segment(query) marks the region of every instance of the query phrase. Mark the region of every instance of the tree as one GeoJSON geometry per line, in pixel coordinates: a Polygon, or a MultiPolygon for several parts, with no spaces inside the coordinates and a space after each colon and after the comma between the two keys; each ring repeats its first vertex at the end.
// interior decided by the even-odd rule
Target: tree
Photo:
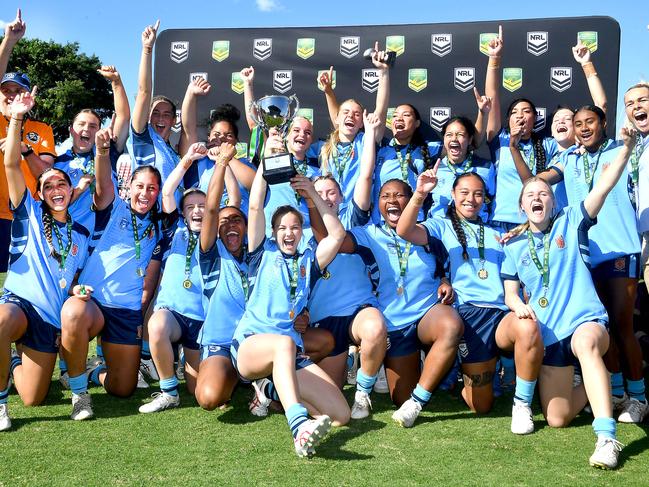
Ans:
{"type": "Polygon", "coordinates": [[[37,104],[30,115],[35,119],[51,124],[57,144],[69,136],[69,127],[73,118],[81,109],[91,108],[97,111],[104,119],[112,114],[113,101],[110,83],[101,76],[97,71],[101,66],[100,60],[95,56],[88,56],[79,52],[79,43],[71,43],[64,45],[55,42],[36,39],[22,39],[14,46],[7,72],[18,71],[27,73],[33,85],[38,85],[37,104]]]}

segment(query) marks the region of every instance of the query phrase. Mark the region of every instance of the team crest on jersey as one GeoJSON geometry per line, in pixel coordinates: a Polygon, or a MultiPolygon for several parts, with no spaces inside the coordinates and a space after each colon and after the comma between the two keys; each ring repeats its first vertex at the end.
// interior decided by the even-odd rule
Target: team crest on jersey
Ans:
{"type": "Polygon", "coordinates": [[[448,54],[452,51],[452,34],[448,33],[440,33],[436,34],[431,34],[431,50],[436,56],[442,57],[448,54]]]}
{"type": "Polygon", "coordinates": [[[570,88],[572,84],[572,67],[551,67],[550,85],[553,89],[557,91],[562,92],[570,88]]]}
{"type": "Polygon", "coordinates": [[[545,53],[548,49],[548,32],[536,31],[532,32],[527,32],[527,51],[536,56],[539,56],[545,53]]]}
{"type": "Polygon", "coordinates": [[[565,247],[565,241],[563,235],[560,235],[556,237],[555,242],[558,249],[562,249],[562,251],[565,247]]]}
{"type": "Polygon", "coordinates": [[[205,79],[203,80],[208,81],[208,73],[206,72],[191,72],[189,78],[190,82],[194,82],[200,78],[205,79]]]}
{"type": "Polygon", "coordinates": [[[489,44],[492,40],[498,37],[498,33],[480,33],[479,42],[479,49],[481,53],[488,56],[488,52],[489,44]]]}
{"type": "Polygon", "coordinates": [[[170,47],[170,59],[176,63],[182,63],[188,59],[189,51],[189,41],[172,41],[170,47]]]}
{"type": "Polygon", "coordinates": [[[120,229],[124,230],[126,229],[128,225],[128,221],[126,218],[122,218],[119,225],[120,229]]]}
{"type": "Polygon", "coordinates": [[[546,125],[546,107],[536,107],[536,117],[533,129],[534,132],[538,132],[544,129],[546,125]]]}
{"type": "Polygon", "coordinates": [[[240,73],[241,72],[232,72],[231,79],[231,90],[240,95],[243,94],[244,90],[244,81],[240,73]]]}
{"type": "Polygon", "coordinates": [[[502,83],[504,88],[511,92],[513,92],[521,88],[523,84],[523,72],[522,68],[513,67],[503,68],[503,79],[502,83]]]}
{"type": "Polygon", "coordinates": [[[419,92],[423,90],[427,87],[427,69],[423,68],[412,68],[408,70],[408,87],[414,91],[419,92]]]}
{"type": "Polygon", "coordinates": [[[218,41],[213,41],[211,57],[218,62],[222,62],[229,57],[230,49],[230,40],[216,40],[218,41]]]}
{"type": "Polygon", "coordinates": [[[472,67],[455,67],[454,70],[454,87],[461,91],[466,92],[470,90],[474,87],[475,83],[475,69],[472,67]]]}
{"type": "Polygon", "coordinates": [[[297,56],[305,60],[309,58],[314,55],[315,51],[315,38],[297,38],[296,52],[297,56]]]}
{"type": "Polygon", "coordinates": [[[340,37],[340,54],[345,57],[350,58],[354,57],[359,54],[360,48],[360,37],[356,36],[347,36],[343,37],[340,37]]]}
{"type": "Polygon", "coordinates": [[[72,256],[77,256],[78,252],[79,249],[77,243],[73,244],[70,251],[72,256]]]}
{"type": "Polygon", "coordinates": [[[278,70],[273,72],[273,86],[275,90],[281,93],[285,93],[292,88],[292,70],[278,70]]]}
{"type": "Polygon", "coordinates": [[[176,120],[175,124],[171,127],[171,130],[175,133],[179,133],[181,129],[181,110],[177,108],[176,113],[176,120]]]}
{"type": "Polygon", "coordinates": [[[39,137],[38,133],[32,131],[32,132],[27,133],[26,136],[27,140],[32,143],[37,143],[40,139],[40,135],[39,137]]]}
{"type": "Polygon", "coordinates": [[[235,158],[239,159],[244,158],[247,156],[248,148],[248,144],[245,142],[238,142],[235,147],[236,151],[235,158]]]}
{"type": "MultiPolygon", "coordinates": [[[[318,84],[318,88],[320,91],[324,91],[324,85],[321,84],[320,78],[324,72],[328,74],[329,70],[319,70],[317,76],[318,84]]],[[[331,87],[334,89],[336,88],[336,70],[333,70],[332,73],[331,87]]]]}
{"type": "Polygon", "coordinates": [[[451,115],[451,107],[430,107],[430,125],[437,131],[441,131],[444,124],[450,119],[451,115]]]}
{"type": "Polygon", "coordinates": [[[521,261],[521,265],[527,267],[529,266],[531,262],[529,253],[527,253],[522,257],[521,261]]]}
{"type": "Polygon", "coordinates": [[[272,53],[272,38],[262,38],[260,39],[254,39],[253,44],[253,56],[258,59],[263,61],[270,57],[272,53]]]}
{"type": "Polygon", "coordinates": [[[380,76],[379,71],[375,69],[362,69],[362,88],[367,91],[371,93],[376,92],[378,88],[380,76]]]}
{"type": "Polygon", "coordinates": [[[386,36],[386,51],[394,51],[398,57],[405,52],[405,36],[399,35],[386,36]]]}
{"type": "Polygon", "coordinates": [[[614,267],[616,271],[624,271],[626,267],[626,259],[623,257],[619,257],[615,259],[614,263],[614,267]]]}
{"type": "Polygon", "coordinates": [[[303,278],[307,277],[306,276],[306,270],[304,265],[301,265],[300,268],[300,276],[303,278]]]}
{"type": "Polygon", "coordinates": [[[298,116],[306,119],[313,125],[314,116],[314,112],[312,108],[308,108],[304,107],[305,108],[300,108],[297,112],[296,116],[298,116]]]}
{"type": "Polygon", "coordinates": [[[591,53],[595,52],[598,48],[598,31],[582,31],[577,34],[578,39],[588,48],[591,53]]]}

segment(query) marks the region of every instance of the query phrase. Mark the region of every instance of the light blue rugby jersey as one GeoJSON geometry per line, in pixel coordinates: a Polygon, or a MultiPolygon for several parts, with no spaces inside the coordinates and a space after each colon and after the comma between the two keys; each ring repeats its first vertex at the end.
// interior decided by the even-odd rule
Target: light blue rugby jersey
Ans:
{"type": "MultiPolygon", "coordinates": [[[[488,143],[497,173],[497,180],[495,197],[492,203],[492,220],[500,222],[519,224],[525,222],[525,215],[520,209],[518,202],[522,187],[522,183],[514,163],[509,146],[510,135],[506,129],[502,128],[498,134],[488,143]]],[[[546,155],[546,163],[548,168],[554,155],[558,151],[556,141],[550,137],[545,137],[542,142],[546,155]]],[[[565,190],[560,183],[553,186],[557,203],[558,209],[565,207],[565,190]]],[[[527,141],[521,141],[523,158],[527,161],[533,152],[533,143],[531,139],[527,141]]],[[[536,167],[534,166],[531,171],[536,175],[536,167]]]]}
{"type": "Polygon", "coordinates": [[[236,328],[245,311],[246,299],[243,282],[248,282],[248,267],[245,255],[241,262],[231,255],[220,239],[218,238],[212,248],[206,252],[199,252],[199,257],[203,283],[203,306],[206,311],[206,317],[199,336],[199,342],[202,346],[215,345],[229,346],[232,340],[236,328]]]}
{"type": "Polygon", "coordinates": [[[154,166],[161,174],[163,184],[180,160],[180,157],[172,147],[162,139],[148,122],[146,128],[141,134],[136,133],[131,124],[130,129],[130,136],[127,142],[128,146],[128,151],[131,156],[132,162],[132,170],[144,165],[154,166]]]}
{"type": "MultiPolygon", "coordinates": [[[[369,276],[367,267],[359,255],[355,254],[338,254],[327,267],[329,277],[323,277],[316,282],[309,301],[310,318],[312,323],[331,316],[350,316],[362,305],[368,304],[378,308],[378,303],[369,276]]],[[[362,212],[352,199],[352,203],[340,211],[339,217],[345,229],[367,224],[369,220],[369,212],[362,212]]]]}
{"type": "MultiPolygon", "coordinates": [[[[479,279],[478,272],[482,267],[479,255],[477,240],[471,232],[464,228],[466,237],[469,260],[464,260],[462,256],[462,248],[450,218],[438,216],[426,220],[422,224],[430,237],[440,239],[449,253],[451,282],[458,297],[458,304],[470,304],[483,307],[496,307],[504,310],[508,309],[504,302],[504,290],[500,276],[504,253],[502,246],[499,242],[500,232],[484,224],[484,237],[485,255],[484,268],[487,272],[487,279],[479,279]]],[[[479,238],[479,223],[467,221],[467,222],[479,238]]]]}
{"type": "MultiPolygon", "coordinates": [[[[388,331],[401,329],[417,321],[438,301],[437,292],[441,280],[436,276],[437,264],[435,253],[444,251],[441,242],[430,240],[428,247],[434,252],[429,252],[424,246],[411,245],[406,274],[403,281],[404,290],[402,296],[397,293],[399,283],[400,269],[394,237],[382,226],[371,224],[363,227],[352,228],[350,234],[354,239],[357,253],[369,268],[371,278],[377,292],[379,308],[383,313],[386,319],[388,331]]],[[[407,242],[396,235],[397,242],[404,253],[407,242]]]]}
{"type": "Polygon", "coordinates": [[[472,154],[470,166],[465,159],[462,164],[454,165],[445,157],[440,163],[437,173],[438,180],[437,185],[432,192],[433,203],[428,213],[428,217],[437,216],[444,216],[452,199],[451,194],[454,182],[457,177],[465,172],[477,173],[484,180],[486,188],[485,202],[479,216],[487,223],[490,219],[490,209],[486,199],[493,200],[496,189],[496,170],[494,164],[489,161],[472,154]]]}
{"type": "MultiPolygon", "coordinates": [[[[627,255],[641,252],[636,213],[630,200],[627,189],[628,174],[625,170],[622,175],[607,197],[605,202],[598,216],[598,223],[589,231],[591,263],[594,268],[603,262],[627,255]]],[[[585,199],[591,189],[585,180],[584,167],[584,157],[580,154],[571,149],[564,151],[559,161],[564,169],[562,173],[567,191],[570,205],[577,206],[585,199]]],[[[591,166],[597,165],[594,170],[593,185],[597,182],[602,172],[614,161],[618,154],[621,146],[617,141],[607,140],[606,144],[599,157],[599,162],[597,155],[589,155],[589,161],[591,166]]]]}
{"type": "MultiPolygon", "coordinates": [[[[189,242],[189,231],[181,217],[178,222],[174,235],[163,238],[154,252],[163,251],[163,270],[160,286],[154,307],[154,310],[165,308],[175,311],[186,317],[200,321],[204,320],[205,316],[202,298],[202,282],[199,264],[199,240],[191,255],[189,279],[192,285],[189,289],[184,288],[186,258],[189,242]]],[[[201,238],[196,234],[197,239],[201,238]]]]}
{"type": "Polygon", "coordinates": [[[317,279],[321,277],[321,271],[317,263],[315,253],[317,245],[313,238],[304,249],[296,254],[298,266],[298,280],[294,304],[290,299],[290,279],[294,257],[283,255],[274,240],[266,239],[257,249],[249,255],[250,297],[243,316],[236,329],[234,337],[240,344],[248,335],[265,333],[291,336],[299,349],[303,349],[302,335],[294,329],[293,319],[306,307],[311,290],[317,279]],[[292,309],[295,313],[291,319],[290,313],[292,309]]]}
{"type": "MultiPolygon", "coordinates": [[[[11,228],[11,240],[9,250],[9,267],[4,289],[30,302],[44,321],[61,328],[60,314],[63,303],[68,296],[68,291],[76,273],[84,266],[87,258],[90,235],[87,229],[73,220],[72,233],[72,244],[65,263],[64,271],[60,273],[59,264],[52,256],[43,231],[41,202],[35,202],[29,191],[25,191],[22,201],[16,208],[12,208],[14,216],[11,228]],[[61,288],[59,282],[62,277],[66,280],[66,286],[61,288]]],[[[55,222],[60,232],[64,250],[68,246],[67,224],[55,222]]],[[[52,233],[52,246],[60,252],[57,236],[53,228],[52,233]]]]}
{"type": "MultiPolygon", "coordinates": [[[[207,194],[209,183],[214,171],[214,162],[206,156],[196,162],[198,180],[191,183],[186,187],[197,187],[207,194]]],[[[238,183],[239,189],[241,196],[241,204],[240,208],[245,215],[248,216],[249,198],[249,193],[248,189],[240,183],[238,183]]],[[[226,187],[224,189],[221,200],[221,207],[228,206],[229,201],[226,187]]],[[[240,161],[256,171],[256,167],[246,159],[243,157],[240,161]]]]}
{"type": "MultiPolygon", "coordinates": [[[[542,308],[538,302],[543,295],[542,276],[530,256],[526,234],[521,235],[509,241],[504,247],[505,259],[502,266],[501,277],[505,280],[518,280],[524,285],[529,297],[529,303],[533,309],[542,328],[543,342],[547,346],[570,336],[581,323],[598,320],[608,321],[607,313],[597,295],[590,273],[590,258],[588,242],[588,229],[598,221],[589,217],[582,204],[577,207],[570,206],[563,209],[555,219],[550,231],[549,278],[549,287],[547,293],[548,307],[542,308]]],[[[535,250],[542,265],[544,257],[543,234],[534,234],[535,250]]]]}
{"type": "MultiPolygon", "coordinates": [[[[418,175],[426,169],[421,146],[399,146],[395,145],[393,140],[384,139],[380,147],[377,151],[372,194],[372,221],[375,223],[382,223],[382,218],[379,208],[379,196],[380,190],[383,184],[390,180],[395,179],[403,180],[403,175],[400,161],[397,155],[398,149],[405,164],[408,150],[410,149],[410,163],[408,166],[407,182],[414,190],[416,187],[418,175]]],[[[427,145],[432,168],[442,149],[442,144],[439,142],[430,142],[427,145]]],[[[424,219],[423,211],[420,211],[419,219],[424,219]]]]}
{"type": "MultiPolygon", "coordinates": [[[[94,287],[93,297],[106,306],[141,311],[141,300],[143,288],[143,277],[138,276],[136,270],[140,268],[146,270],[154,249],[162,235],[162,231],[156,231],[155,227],[141,239],[141,254],[138,262],[136,255],[130,208],[129,203],[122,200],[116,195],[114,201],[105,210],[96,212],[96,224],[92,239],[90,256],[79,281],[94,287]]],[[[138,225],[138,235],[142,235],[151,222],[150,212],[142,218],[136,214],[138,225]]]]}

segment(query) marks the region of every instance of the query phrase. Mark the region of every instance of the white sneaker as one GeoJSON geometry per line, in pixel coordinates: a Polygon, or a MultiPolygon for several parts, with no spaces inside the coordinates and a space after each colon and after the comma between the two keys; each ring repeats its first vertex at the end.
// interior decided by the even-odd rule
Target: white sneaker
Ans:
{"type": "Polygon", "coordinates": [[[94,413],[92,407],[92,402],[90,394],[86,392],[81,394],[72,394],[72,402],[73,410],[71,415],[71,419],[77,421],[89,419],[93,417],[94,413]]]}
{"type": "Polygon", "coordinates": [[[180,399],[178,395],[174,396],[164,392],[159,392],[152,394],[153,401],[150,402],[139,407],[139,413],[150,413],[162,411],[167,409],[172,408],[178,407],[180,403],[180,399]]]}
{"type": "Polygon", "coordinates": [[[649,411],[649,405],[646,401],[642,402],[634,398],[629,398],[625,404],[617,420],[622,423],[641,423],[649,411]]]}
{"type": "Polygon", "coordinates": [[[160,379],[152,359],[142,360],[141,358],[140,363],[140,371],[144,376],[149,378],[153,381],[159,381],[160,379]]]}
{"type": "Polygon", "coordinates": [[[149,385],[145,379],[144,376],[140,370],[138,370],[138,374],[137,387],[139,389],[145,389],[149,388],[149,385]]]}
{"type": "Polygon", "coordinates": [[[418,402],[411,398],[404,402],[398,410],[393,413],[392,418],[395,421],[401,426],[407,428],[412,427],[416,419],[420,413],[422,409],[422,405],[418,402]]]}
{"type": "Polygon", "coordinates": [[[515,401],[512,408],[511,432],[515,434],[522,435],[531,434],[534,430],[534,426],[531,407],[526,403],[515,401]]]}
{"type": "Polygon", "coordinates": [[[315,419],[304,422],[298,429],[297,435],[294,439],[295,450],[298,457],[312,457],[315,453],[315,448],[325,437],[331,428],[332,421],[328,416],[324,415],[315,419]]]}
{"type": "Polygon", "coordinates": [[[618,463],[618,457],[624,445],[617,440],[600,436],[597,441],[594,453],[590,457],[589,462],[591,466],[603,469],[613,469],[617,467],[618,463]]]}
{"type": "Polygon", "coordinates": [[[384,366],[381,366],[378,373],[377,379],[374,385],[373,389],[375,393],[385,394],[389,393],[389,388],[386,375],[384,366]]]}
{"type": "Polygon", "coordinates": [[[359,363],[359,355],[358,350],[356,346],[350,346],[348,353],[348,361],[350,356],[352,360],[352,365],[348,367],[347,372],[347,384],[352,385],[356,385],[356,377],[358,369],[359,363]]]}
{"type": "Polygon", "coordinates": [[[369,395],[363,391],[357,390],[355,393],[355,400],[353,405],[351,409],[351,419],[362,419],[368,417],[372,408],[371,401],[369,395]]]}
{"type": "Polygon", "coordinates": [[[254,391],[254,395],[249,404],[249,410],[254,416],[263,417],[267,416],[269,407],[273,399],[267,397],[264,392],[266,384],[270,383],[270,379],[264,378],[252,382],[254,391]]]}
{"type": "Polygon", "coordinates": [[[68,372],[59,375],[59,382],[64,390],[68,390],[70,389],[69,380],[69,376],[68,372]]]}
{"type": "Polygon", "coordinates": [[[5,403],[0,404],[0,431],[5,431],[11,429],[11,421],[8,412],[8,405],[5,403]]]}
{"type": "Polygon", "coordinates": [[[613,412],[618,414],[622,412],[624,410],[629,399],[629,398],[625,391],[624,396],[620,397],[614,395],[612,396],[613,412]]]}

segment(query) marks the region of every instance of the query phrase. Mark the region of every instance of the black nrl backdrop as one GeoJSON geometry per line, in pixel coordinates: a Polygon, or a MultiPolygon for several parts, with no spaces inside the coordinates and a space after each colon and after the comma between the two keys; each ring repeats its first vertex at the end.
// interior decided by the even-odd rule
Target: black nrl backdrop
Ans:
{"type": "MultiPolygon", "coordinates": [[[[272,94],[298,95],[303,116],[312,119],[317,137],[325,138],[331,129],[324,96],[317,83],[318,73],[333,64],[336,75],[335,92],[339,101],[354,97],[370,110],[374,107],[377,83],[371,62],[361,56],[377,39],[382,47],[399,53],[391,73],[390,108],[406,101],[416,106],[425,122],[437,131],[451,115],[466,115],[473,119],[477,110],[472,89],[474,85],[483,93],[488,57],[480,50],[498,30],[498,24],[503,26],[505,45],[502,63],[503,75],[501,94],[503,115],[511,99],[529,97],[539,109],[537,131],[549,131],[549,124],[544,121],[559,104],[578,106],[591,102],[582,68],[574,60],[571,51],[579,36],[591,49],[593,60],[608,96],[608,113],[616,114],[620,31],[618,22],[609,17],[568,18],[434,24],[296,28],[265,28],[165,30],[160,34],[155,47],[155,94],[163,94],[180,103],[191,77],[205,76],[212,86],[210,94],[198,101],[198,120],[205,125],[213,108],[223,103],[231,103],[241,109],[240,140],[245,143],[250,135],[243,114],[243,85],[238,74],[243,67],[252,65],[255,69],[254,89],[256,98],[272,94]]],[[[615,134],[615,117],[610,117],[608,134],[615,134]]]]}

